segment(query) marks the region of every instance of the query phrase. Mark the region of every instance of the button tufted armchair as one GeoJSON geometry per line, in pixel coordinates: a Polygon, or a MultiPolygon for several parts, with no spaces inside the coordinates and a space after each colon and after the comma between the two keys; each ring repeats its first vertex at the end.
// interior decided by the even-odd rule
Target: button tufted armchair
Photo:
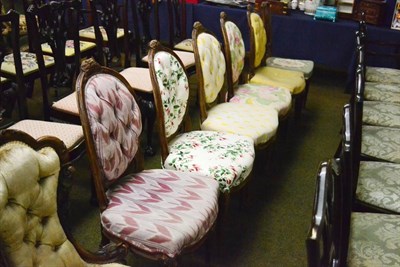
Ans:
{"type": "Polygon", "coordinates": [[[196,59],[196,69],[199,83],[198,88],[200,112],[200,126],[202,130],[232,133],[250,137],[253,139],[256,148],[265,148],[272,144],[277,132],[278,124],[278,113],[275,109],[266,106],[227,102],[224,101],[225,95],[222,95],[224,91],[224,83],[226,76],[226,69],[225,58],[222,50],[221,45],[213,33],[204,28],[200,22],[195,22],[193,29],[192,36],[194,43],[194,48],[196,59]]]}
{"type": "Polygon", "coordinates": [[[295,102],[295,112],[296,118],[300,118],[301,112],[306,95],[306,84],[303,72],[273,67],[266,65],[267,49],[267,36],[263,18],[249,6],[247,13],[250,37],[249,71],[249,82],[255,84],[261,84],[285,88],[290,91],[295,102]]]}
{"type": "Polygon", "coordinates": [[[65,145],[57,138],[47,136],[37,140],[22,132],[10,130],[0,131],[0,230],[1,258],[0,265],[7,264],[11,266],[22,266],[26,267],[33,266],[94,266],[123,267],[119,264],[96,264],[108,262],[106,258],[97,257],[80,247],[75,248],[64,231],[58,215],[57,201],[59,188],[63,185],[61,171],[65,166],[68,156],[65,145]],[[79,254],[86,257],[87,263],[79,254]]]}
{"type": "Polygon", "coordinates": [[[77,89],[80,114],[86,140],[90,163],[96,189],[101,215],[102,232],[105,238],[117,243],[121,242],[132,251],[151,259],[162,261],[167,264],[175,265],[182,252],[195,247],[203,241],[215,223],[218,212],[218,183],[213,179],[197,174],[180,172],[172,170],[143,170],[143,161],[140,151],[140,136],[142,128],[141,115],[133,90],[125,79],[118,73],[106,67],[101,67],[92,59],[83,62],[77,82],[77,89]]]}
{"type": "Polygon", "coordinates": [[[224,50],[226,58],[227,86],[229,102],[254,104],[255,105],[269,106],[277,110],[281,121],[288,116],[292,102],[292,98],[289,90],[280,87],[245,83],[241,83],[240,79],[243,74],[245,63],[245,50],[243,38],[240,30],[236,24],[228,19],[226,12],[221,12],[220,17],[221,30],[222,30],[224,42],[224,50]]]}

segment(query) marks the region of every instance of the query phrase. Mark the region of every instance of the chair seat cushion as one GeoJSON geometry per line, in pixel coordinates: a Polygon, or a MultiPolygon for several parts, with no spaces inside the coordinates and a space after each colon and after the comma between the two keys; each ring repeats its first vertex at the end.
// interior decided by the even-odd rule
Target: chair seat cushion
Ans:
{"type": "Polygon", "coordinates": [[[377,101],[388,102],[400,103],[400,86],[395,84],[388,84],[376,82],[365,82],[365,87],[364,96],[365,100],[377,101]]]}
{"type": "Polygon", "coordinates": [[[268,57],[266,61],[266,66],[289,70],[298,71],[303,73],[306,80],[309,79],[312,75],[314,67],[314,62],[310,60],[291,59],[275,57],[268,57]]]}
{"type": "Polygon", "coordinates": [[[65,97],[53,103],[52,108],[58,110],[72,115],[79,116],[79,110],[77,101],[77,97],[76,92],[73,92],[65,97]]]}
{"type": "Polygon", "coordinates": [[[217,182],[213,179],[192,173],[186,173],[169,170],[147,170],[140,173],[129,175],[121,179],[121,185],[115,184],[106,192],[110,203],[101,215],[101,220],[104,230],[128,242],[141,251],[145,251],[149,253],[162,253],[172,257],[176,256],[184,249],[201,240],[213,225],[217,217],[218,209],[218,199],[219,191],[217,182]]]}
{"type": "Polygon", "coordinates": [[[389,127],[400,128],[400,103],[393,103],[373,101],[364,101],[363,114],[363,123],[366,124],[372,125],[389,127]]]}
{"type": "MultiPolygon", "coordinates": [[[[38,66],[35,53],[25,52],[21,52],[21,58],[22,62],[23,74],[26,75],[33,73],[39,70],[39,66],[38,66]]],[[[3,65],[2,63],[1,66],[1,71],[14,75],[16,75],[16,72],[14,62],[14,58],[13,54],[9,54],[4,57],[3,65]]],[[[55,64],[54,58],[50,56],[46,55],[44,55],[44,62],[46,67],[49,67],[55,64]]]]}
{"type": "Polygon", "coordinates": [[[238,86],[235,90],[234,95],[229,102],[236,103],[255,104],[270,107],[276,110],[280,116],[286,115],[290,109],[292,101],[292,97],[290,93],[287,89],[265,85],[243,84],[238,86]]]}
{"type": "Polygon", "coordinates": [[[368,161],[361,161],[360,165],[356,195],[357,200],[363,203],[395,212],[400,213],[400,164],[384,162],[368,161]]]}
{"type": "Polygon", "coordinates": [[[400,255],[399,257],[400,245],[399,239],[400,233],[400,219],[398,215],[394,215],[374,213],[368,213],[354,212],[351,217],[350,238],[347,261],[348,267],[355,266],[400,266],[400,255]]]}
{"type": "Polygon", "coordinates": [[[266,143],[275,136],[278,126],[278,114],[276,110],[271,108],[258,105],[254,105],[235,103],[222,103],[208,110],[208,115],[206,120],[201,125],[201,130],[224,132],[251,137],[253,140],[255,145],[261,145],[266,143]]]}
{"type": "Polygon", "coordinates": [[[400,163],[400,129],[396,128],[383,127],[379,126],[362,125],[362,154],[369,157],[395,163],[400,163]]]}
{"type": "MultiPolygon", "coordinates": [[[[73,40],[69,40],[66,42],[65,49],[65,56],[70,57],[75,55],[74,48],[74,42],[73,40]]],[[[95,47],[96,45],[95,43],[86,41],[80,41],[80,51],[83,52],[84,52],[95,47]]],[[[51,46],[47,43],[45,43],[41,45],[42,47],[42,51],[45,53],[52,54],[52,50],[51,46]]]]}
{"type": "MultiPolygon", "coordinates": [[[[79,31],[79,35],[80,37],[94,40],[95,38],[94,26],[91,26],[84,29],[82,29],[79,31]]],[[[100,26],[100,33],[101,31],[103,41],[108,41],[108,36],[103,26],[100,26]]],[[[122,28],[118,28],[117,31],[117,38],[120,38],[124,36],[124,29],[122,28]]]]}
{"type": "Polygon", "coordinates": [[[164,163],[164,168],[177,170],[185,172],[195,172],[213,178],[219,182],[219,187],[222,192],[229,192],[231,188],[240,185],[249,175],[252,169],[255,156],[254,145],[253,140],[248,137],[225,133],[209,131],[193,131],[178,136],[169,143],[169,154],[164,163]]]}
{"type": "Polygon", "coordinates": [[[29,134],[34,138],[37,139],[44,136],[54,136],[63,141],[67,148],[73,148],[84,140],[83,131],[81,125],[76,125],[64,123],[51,122],[47,121],[33,120],[27,120],[29,119],[20,121],[9,127],[9,129],[13,129],[22,131],[29,134]]]}
{"type": "MultiPolygon", "coordinates": [[[[175,54],[179,57],[182,62],[185,69],[196,66],[195,65],[195,60],[194,53],[192,52],[181,51],[177,50],[173,50],[175,54]]],[[[147,55],[142,58],[143,63],[144,62],[148,62],[148,55],[147,55]]]]}
{"type": "Polygon", "coordinates": [[[260,84],[284,88],[290,91],[292,95],[301,94],[304,90],[306,85],[303,73],[295,71],[283,70],[283,69],[268,67],[263,67],[256,69],[255,75],[251,78],[250,83],[255,84],[260,84]]]}
{"type": "Polygon", "coordinates": [[[174,49],[181,50],[189,52],[193,52],[194,50],[193,51],[193,46],[192,39],[185,39],[174,46],[174,49]]]}
{"type": "Polygon", "coordinates": [[[148,68],[130,67],[126,69],[125,69],[119,73],[129,82],[129,83],[133,89],[135,89],[139,91],[152,94],[153,90],[149,69],[148,68]]]}
{"type": "Polygon", "coordinates": [[[375,67],[367,66],[366,69],[365,80],[369,82],[391,83],[399,84],[400,82],[400,78],[399,80],[400,74],[400,69],[389,68],[381,67],[375,67]]]}

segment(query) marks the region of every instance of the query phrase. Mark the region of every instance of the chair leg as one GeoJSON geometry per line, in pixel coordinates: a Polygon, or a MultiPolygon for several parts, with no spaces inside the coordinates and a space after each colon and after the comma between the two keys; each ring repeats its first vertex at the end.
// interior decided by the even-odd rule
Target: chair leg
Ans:
{"type": "Polygon", "coordinates": [[[309,78],[306,80],[306,84],[305,91],[303,99],[302,108],[305,108],[306,106],[307,99],[309,91],[311,80],[311,78],[309,78]]]}
{"type": "Polygon", "coordinates": [[[152,143],[153,133],[156,116],[154,101],[151,95],[151,100],[147,97],[142,98],[140,105],[141,103],[142,114],[145,114],[147,123],[147,145],[144,151],[146,156],[154,156],[155,154],[155,150],[152,143]]]}

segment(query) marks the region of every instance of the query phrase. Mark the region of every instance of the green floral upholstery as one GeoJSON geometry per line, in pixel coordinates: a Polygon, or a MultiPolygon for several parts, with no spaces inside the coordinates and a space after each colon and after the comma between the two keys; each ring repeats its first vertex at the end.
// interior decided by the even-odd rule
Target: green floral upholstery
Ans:
{"type": "Polygon", "coordinates": [[[355,266],[362,267],[400,266],[400,217],[397,215],[393,215],[373,213],[359,213],[357,212],[352,214],[350,230],[350,238],[347,263],[349,267],[355,266]]]}
{"type": "Polygon", "coordinates": [[[224,83],[226,67],[225,64],[225,59],[221,49],[221,46],[219,42],[215,37],[210,34],[206,33],[202,33],[198,36],[197,41],[198,50],[200,57],[201,67],[203,75],[204,87],[205,98],[207,103],[212,103],[216,98],[222,87],[224,83]]]}
{"type": "Polygon", "coordinates": [[[289,91],[283,88],[269,86],[267,85],[243,84],[238,86],[235,90],[234,95],[229,102],[236,103],[242,103],[254,105],[258,105],[270,107],[276,110],[279,116],[283,116],[287,114],[290,109],[292,101],[292,97],[289,91]]]}
{"type": "Polygon", "coordinates": [[[262,18],[256,13],[253,12],[250,17],[251,22],[251,26],[254,32],[255,48],[255,50],[254,67],[258,67],[261,63],[266,51],[267,36],[262,18]]]}
{"type": "Polygon", "coordinates": [[[266,59],[266,65],[270,67],[279,68],[289,70],[302,72],[304,74],[304,78],[307,80],[308,79],[312,76],[314,67],[314,62],[310,60],[307,60],[291,59],[274,57],[270,57],[266,59]]]}
{"type": "Polygon", "coordinates": [[[362,128],[362,146],[361,151],[364,155],[375,158],[390,162],[400,163],[400,129],[394,128],[375,126],[364,125],[362,128]]]}
{"type": "Polygon", "coordinates": [[[364,101],[363,112],[363,123],[366,124],[380,126],[400,128],[400,104],[374,101],[364,101]]]}
{"type": "Polygon", "coordinates": [[[232,80],[234,83],[237,82],[244,67],[245,49],[244,42],[241,33],[240,29],[236,25],[236,24],[230,21],[225,22],[225,27],[228,39],[230,52],[231,56],[232,72],[232,80]]]}
{"type": "Polygon", "coordinates": [[[365,82],[365,87],[364,96],[365,100],[377,101],[388,102],[400,103],[400,86],[396,84],[390,84],[375,82],[365,82]]]}
{"type": "Polygon", "coordinates": [[[169,53],[162,51],[154,55],[154,67],[160,90],[161,97],[163,108],[164,120],[166,135],[168,137],[175,133],[180,124],[184,118],[187,106],[187,102],[189,97],[189,83],[185,72],[182,66],[176,58],[169,53]]]}
{"type": "Polygon", "coordinates": [[[385,162],[365,161],[361,161],[358,178],[358,182],[356,192],[356,199],[362,203],[389,210],[395,212],[400,213],[400,165],[398,164],[385,162]]]}
{"type": "Polygon", "coordinates": [[[375,67],[367,66],[366,69],[365,80],[369,82],[391,83],[400,84],[400,78],[399,80],[400,74],[400,69],[389,68],[379,67],[375,67]]]}
{"type": "Polygon", "coordinates": [[[237,135],[211,131],[192,131],[194,132],[185,133],[177,137],[169,143],[169,148],[170,152],[164,163],[164,168],[188,172],[195,172],[210,177],[214,177],[219,183],[220,190],[223,192],[229,192],[231,188],[239,185],[248,177],[252,170],[255,154],[253,141],[251,138],[237,135]]]}
{"type": "Polygon", "coordinates": [[[258,105],[252,105],[250,109],[248,104],[233,103],[222,103],[208,110],[208,115],[206,120],[201,125],[201,129],[205,130],[231,133],[251,137],[256,145],[264,144],[275,136],[278,126],[278,115],[277,111],[271,108],[258,105]]]}

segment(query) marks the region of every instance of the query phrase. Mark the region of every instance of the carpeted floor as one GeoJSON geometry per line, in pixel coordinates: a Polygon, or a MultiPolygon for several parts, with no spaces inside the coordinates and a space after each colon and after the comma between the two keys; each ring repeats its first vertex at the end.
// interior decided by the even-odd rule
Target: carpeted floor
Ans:
{"type": "MultiPolygon", "coordinates": [[[[266,164],[261,156],[257,156],[254,176],[248,187],[248,202],[244,209],[240,203],[241,197],[233,195],[229,215],[224,226],[223,242],[217,242],[216,235],[212,234],[206,243],[197,250],[182,257],[182,266],[286,266],[307,266],[305,240],[311,218],[317,167],[320,162],[333,156],[340,140],[341,114],[343,105],[348,101],[349,95],[344,93],[346,78],[345,74],[316,68],[312,81],[307,104],[300,122],[290,120],[286,134],[279,137],[273,149],[270,163],[266,164]],[[211,248],[211,263],[206,262],[206,247],[211,248]]],[[[82,245],[92,250],[96,249],[100,239],[99,210],[89,204],[90,184],[87,158],[82,158],[77,164],[75,180],[71,194],[71,227],[76,238],[82,245]]],[[[159,264],[136,255],[130,254],[127,259],[127,263],[132,266],[159,266],[159,264]]],[[[146,168],[160,168],[160,158],[158,154],[153,157],[146,158],[146,168]]]]}

